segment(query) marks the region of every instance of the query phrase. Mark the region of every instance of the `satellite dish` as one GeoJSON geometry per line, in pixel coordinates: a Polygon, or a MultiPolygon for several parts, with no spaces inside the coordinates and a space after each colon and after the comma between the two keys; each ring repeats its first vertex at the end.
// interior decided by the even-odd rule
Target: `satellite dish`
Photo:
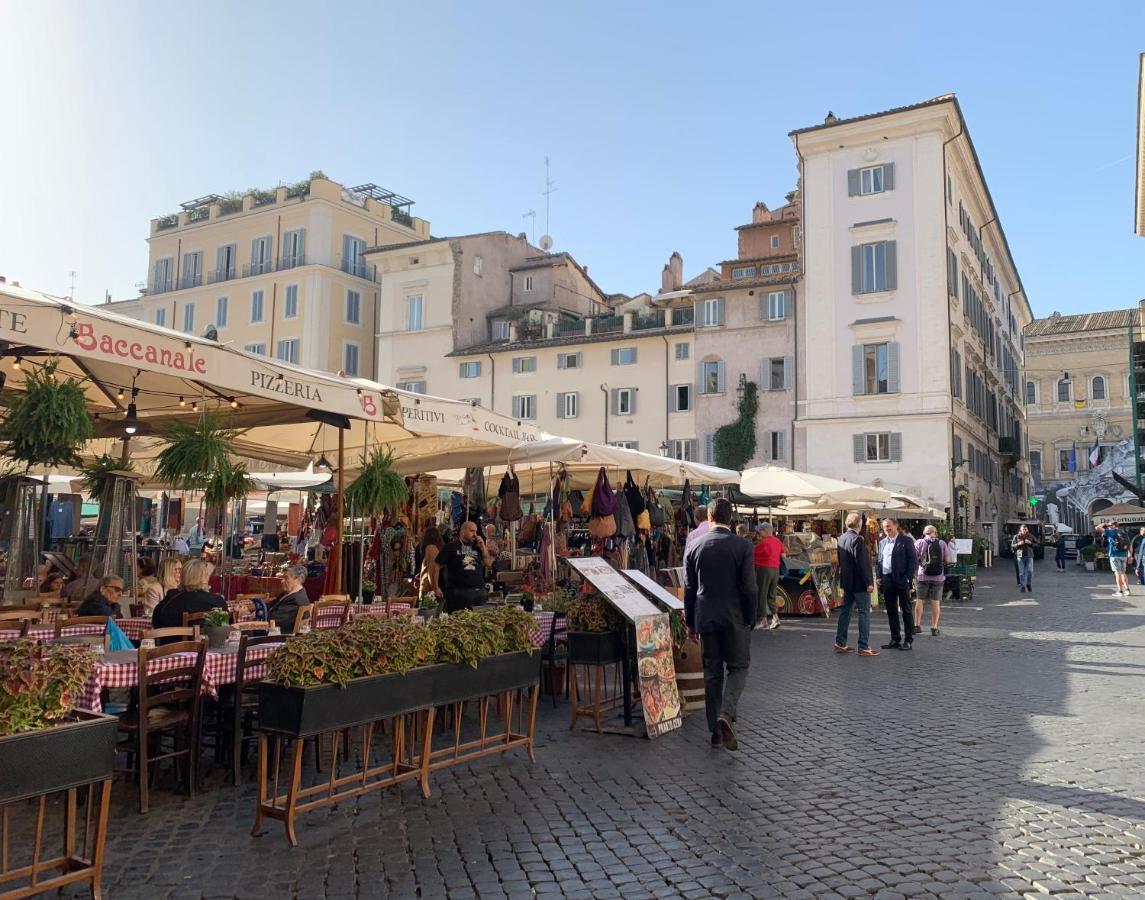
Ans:
{"type": "Polygon", "coordinates": [[[541,249],[547,252],[553,247],[553,238],[546,234],[540,238],[539,245],[541,249]]]}
{"type": "Polygon", "coordinates": [[[218,341],[218,333],[215,324],[211,324],[207,326],[202,335],[203,339],[214,341],[218,341]]]}

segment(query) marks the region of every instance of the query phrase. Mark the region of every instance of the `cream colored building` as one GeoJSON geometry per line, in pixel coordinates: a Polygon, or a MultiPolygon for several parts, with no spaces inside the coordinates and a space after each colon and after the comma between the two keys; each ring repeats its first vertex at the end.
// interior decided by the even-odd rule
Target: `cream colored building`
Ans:
{"type": "Polygon", "coordinates": [[[950,94],[913,105],[848,119],[829,116],[824,123],[792,132],[802,177],[803,280],[796,404],[795,468],[865,483],[875,482],[920,496],[939,508],[947,507],[961,532],[975,531],[995,541],[1002,522],[1027,508],[1029,474],[1025,452],[1025,404],[1022,396],[1023,330],[1033,317],[959,104],[950,94]]]}
{"type": "Polygon", "coordinates": [[[1089,458],[1096,442],[1099,462],[1115,444],[1133,437],[1133,428],[1129,360],[1129,329],[1142,324],[1142,310],[1127,309],[1065,316],[1058,313],[1032,322],[1025,330],[1026,363],[1024,385],[1030,461],[1036,484],[1042,485],[1071,481],[1093,468],[1089,458]]]}
{"type": "Polygon", "coordinates": [[[675,255],[663,282],[674,287],[655,296],[606,295],[569,253],[546,253],[530,245],[523,235],[489,233],[405,243],[369,251],[366,257],[378,265],[382,282],[378,339],[379,379],[410,390],[469,400],[561,435],[696,459],[691,296],[682,285],[682,261],[675,255]]]}
{"type": "Polygon", "coordinates": [[[376,321],[380,286],[375,266],[365,258],[365,249],[379,244],[425,239],[429,234],[429,222],[408,215],[410,200],[370,184],[348,188],[321,176],[297,184],[230,197],[212,195],[185,203],[181,212],[151,221],[147,288],[140,298],[112,304],[117,312],[187,333],[202,334],[213,325],[221,342],[316,369],[373,377],[376,321]]]}

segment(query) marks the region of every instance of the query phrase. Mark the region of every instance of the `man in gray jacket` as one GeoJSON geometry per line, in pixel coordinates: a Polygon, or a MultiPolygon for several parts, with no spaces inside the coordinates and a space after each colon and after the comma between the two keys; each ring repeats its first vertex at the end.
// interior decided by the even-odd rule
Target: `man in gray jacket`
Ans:
{"type": "Polygon", "coordinates": [[[275,622],[283,634],[293,634],[295,620],[300,609],[310,604],[310,600],[303,586],[308,571],[305,566],[298,565],[289,567],[281,573],[282,594],[268,604],[268,610],[271,620],[275,622]]]}
{"type": "Polygon", "coordinates": [[[735,535],[730,528],[733,510],[729,501],[721,498],[708,507],[709,530],[685,551],[685,621],[691,634],[701,639],[706,711],[712,746],[738,750],[735,725],[738,700],[745,686],[750,659],[751,626],[755,621],[757,602],[752,546],[749,540],[735,535]]]}

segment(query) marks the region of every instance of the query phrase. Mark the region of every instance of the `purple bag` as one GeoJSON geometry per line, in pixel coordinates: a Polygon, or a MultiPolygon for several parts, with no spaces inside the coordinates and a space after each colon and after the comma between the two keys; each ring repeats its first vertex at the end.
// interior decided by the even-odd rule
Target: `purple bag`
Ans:
{"type": "Polygon", "coordinates": [[[613,516],[617,510],[617,497],[609,483],[605,468],[601,466],[599,470],[592,498],[592,517],[606,517],[613,516]]]}

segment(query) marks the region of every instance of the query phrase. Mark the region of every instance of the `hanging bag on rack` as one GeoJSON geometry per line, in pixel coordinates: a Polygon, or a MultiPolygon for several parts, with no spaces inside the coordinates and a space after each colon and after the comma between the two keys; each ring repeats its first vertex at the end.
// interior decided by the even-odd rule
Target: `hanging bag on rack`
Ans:
{"type": "Polygon", "coordinates": [[[498,492],[498,497],[500,501],[499,518],[505,522],[511,522],[519,520],[523,514],[520,501],[520,491],[519,480],[511,469],[503,475],[498,492]]]}
{"type": "Polygon", "coordinates": [[[646,507],[646,503],[639,488],[633,479],[630,469],[626,474],[626,479],[624,487],[624,495],[634,519],[638,518],[641,513],[645,511],[646,507]]]}
{"type": "Polygon", "coordinates": [[[647,509],[649,516],[652,527],[661,527],[666,524],[666,520],[664,512],[655,492],[651,487],[649,478],[646,482],[645,489],[647,509]]]}
{"type": "Polygon", "coordinates": [[[590,507],[591,515],[588,528],[591,535],[598,539],[607,538],[616,533],[617,527],[616,522],[617,500],[616,496],[609,484],[605,468],[601,466],[589,499],[585,503],[590,507]]]}

